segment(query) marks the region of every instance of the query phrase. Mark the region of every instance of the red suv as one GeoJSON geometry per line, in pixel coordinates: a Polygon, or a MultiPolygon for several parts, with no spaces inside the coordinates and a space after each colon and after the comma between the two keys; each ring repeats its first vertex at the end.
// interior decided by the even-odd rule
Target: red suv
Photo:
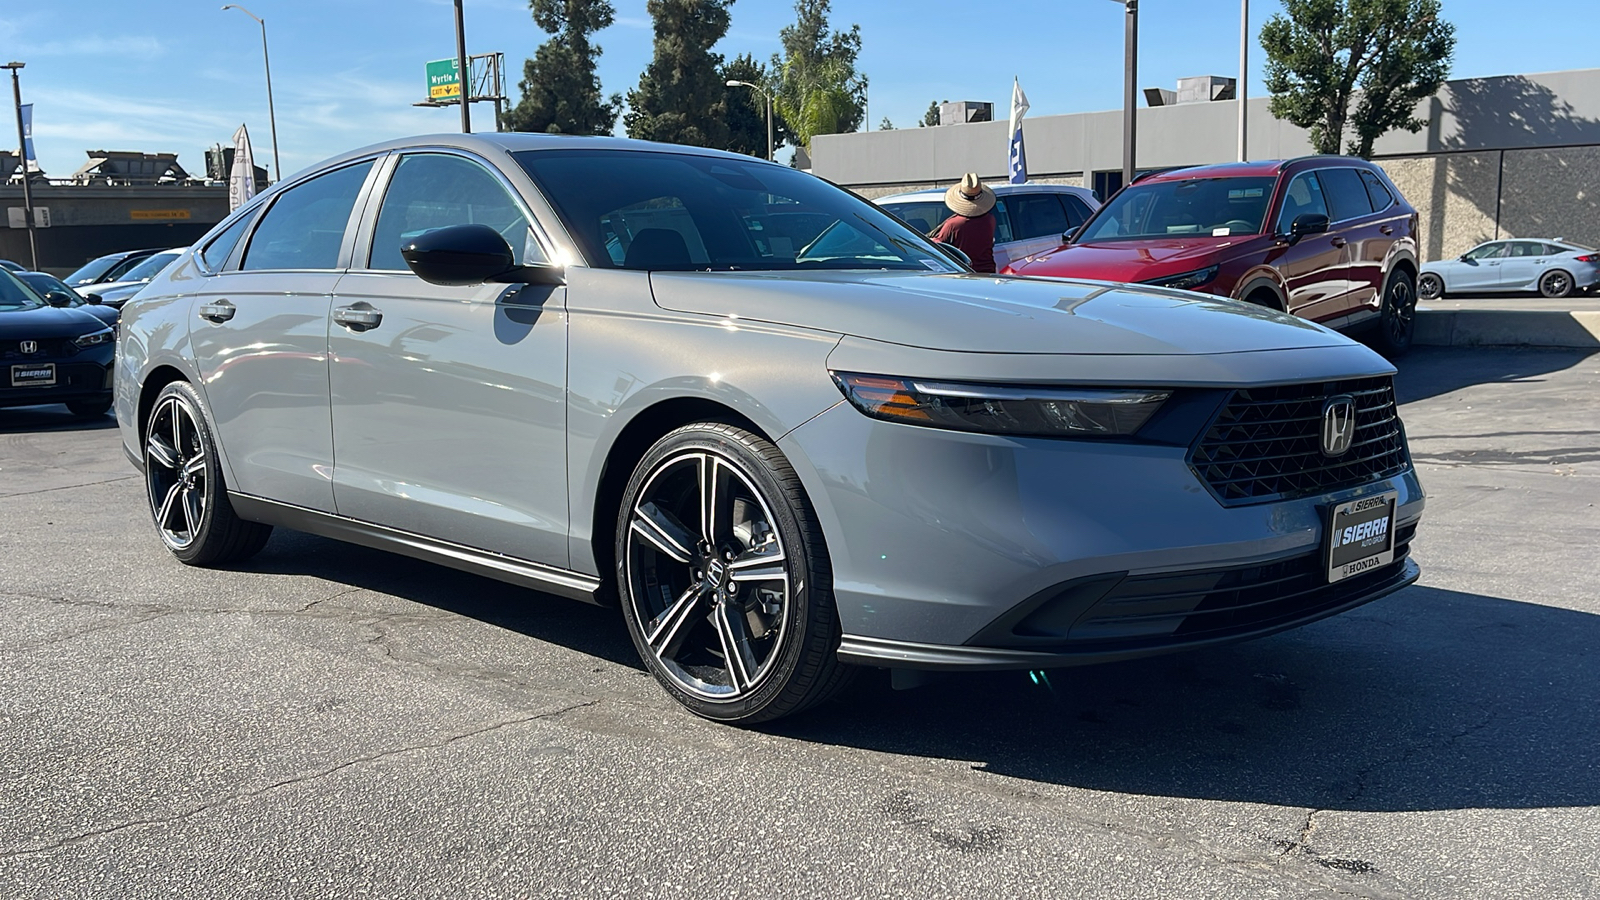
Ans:
{"type": "Polygon", "coordinates": [[[1057,249],[1011,262],[1005,273],[1140,283],[1210,293],[1283,310],[1330,327],[1346,329],[1375,324],[1377,348],[1392,356],[1405,352],[1413,339],[1417,269],[1417,214],[1379,167],[1355,157],[1319,156],[1280,161],[1221,164],[1166,171],[1141,178],[1115,195],[1057,249]]]}

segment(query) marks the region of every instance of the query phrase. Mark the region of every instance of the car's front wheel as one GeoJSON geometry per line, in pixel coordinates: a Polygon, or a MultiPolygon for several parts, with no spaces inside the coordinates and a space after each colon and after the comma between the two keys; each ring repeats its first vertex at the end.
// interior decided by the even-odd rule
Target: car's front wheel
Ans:
{"type": "Polygon", "coordinates": [[[623,610],[633,642],[650,671],[673,698],[697,714],[713,720],[750,724],[799,712],[831,696],[844,682],[849,670],[836,659],[840,630],[831,589],[831,570],[821,532],[795,472],[775,445],[755,434],[728,424],[702,423],[681,427],[659,440],[638,464],[623,495],[616,537],[617,574],[623,610]]]}
{"type": "Polygon", "coordinates": [[[1572,292],[1574,283],[1571,275],[1564,270],[1554,270],[1547,273],[1540,279],[1539,285],[1541,296],[1548,298],[1564,298],[1572,292]]]}
{"type": "Polygon", "coordinates": [[[239,519],[229,502],[214,441],[201,410],[198,394],[190,384],[181,381],[168,384],[155,399],[146,423],[143,455],[149,505],[160,537],[177,559],[191,565],[211,565],[245,559],[259,552],[269,539],[272,527],[239,519]]]}
{"type": "Polygon", "coordinates": [[[1441,298],[1444,294],[1444,283],[1439,275],[1432,273],[1424,273],[1417,279],[1417,295],[1420,300],[1429,301],[1441,298]]]}
{"type": "Polygon", "coordinates": [[[1376,341],[1377,349],[1385,355],[1392,358],[1405,354],[1413,344],[1416,310],[1416,293],[1412,276],[1404,270],[1396,270],[1391,275],[1386,285],[1382,303],[1376,341]]]}

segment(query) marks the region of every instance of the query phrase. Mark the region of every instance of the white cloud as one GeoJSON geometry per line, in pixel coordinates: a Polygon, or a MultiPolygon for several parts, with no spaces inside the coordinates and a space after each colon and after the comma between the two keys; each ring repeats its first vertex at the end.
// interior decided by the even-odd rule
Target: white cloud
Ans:
{"type": "Polygon", "coordinates": [[[165,54],[167,48],[157,37],[137,35],[117,35],[109,37],[94,35],[89,35],[64,40],[52,41],[31,45],[23,44],[22,51],[32,56],[116,56],[124,59],[145,60],[157,58],[165,54]]]}

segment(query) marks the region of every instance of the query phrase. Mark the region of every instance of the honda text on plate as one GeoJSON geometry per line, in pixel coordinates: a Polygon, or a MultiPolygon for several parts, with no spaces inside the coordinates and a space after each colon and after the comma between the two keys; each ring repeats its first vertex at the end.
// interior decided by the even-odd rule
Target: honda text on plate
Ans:
{"type": "Polygon", "coordinates": [[[1248,304],[1174,290],[974,275],[882,209],[794,169],[727,153],[603,138],[501,134],[422,137],[359,149],[285,180],[231,216],[152,281],[123,312],[115,397],[126,452],[142,471],[159,540],[184,563],[213,566],[261,551],[272,527],[287,527],[386,549],[578,599],[619,606],[640,656],[671,697],[709,719],[751,723],[797,712],[833,694],[856,666],[961,670],[1050,667],[1136,657],[1265,635],[1343,611],[1404,587],[1419,576],[1407,553],[1424,504],[1397,413],[1390,364],[1369,349],[1307,321],[1248,304]]]}

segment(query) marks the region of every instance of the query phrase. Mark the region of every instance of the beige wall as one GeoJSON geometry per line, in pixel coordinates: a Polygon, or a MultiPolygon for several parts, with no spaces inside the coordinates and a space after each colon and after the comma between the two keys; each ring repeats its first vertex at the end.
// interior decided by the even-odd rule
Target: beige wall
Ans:
{"type": "Polygon", "coordinates": [[[1425,262],[1459,255],[1478,243],[1495,237],[1495,200],[1497,188],[1498,151],[1377,160],[1419,214],[1418,250],[1425,262]]]}

